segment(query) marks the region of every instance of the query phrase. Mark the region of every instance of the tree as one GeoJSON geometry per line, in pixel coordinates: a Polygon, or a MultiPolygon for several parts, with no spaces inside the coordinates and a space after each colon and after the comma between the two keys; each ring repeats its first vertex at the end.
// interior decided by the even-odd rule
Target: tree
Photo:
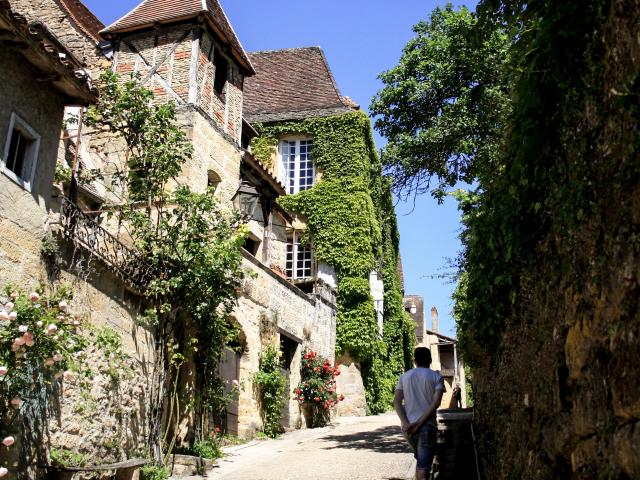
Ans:
{"type": "Polygon", "coordinates": [[[126,144],[126,159],[120,171],[122,204],[116,205],[120,224],[126,226],[136,247],[141,250],[154,276],[143,292],[152,307],[146,316],[156,327],[157,362],[151,410],[152,428],[150,443],[159,464],[163,453],[170,453],[175,439],[172,422],[177,422],[183,412],[179,406],[193,408],[199,422],[195,433],[203,438],[207,419],[225,407],[224,387],[218,376],[218,365],[225,346],[236,338],[236,327],[229,322],[229,316],[236,304],[237,292],[244,277],[241,249],[246,233],[237,212],[224,213],[211,193],[196,193],[176,180],[192,153],[192,146],[177,120],[173,103],[162,104],[153,102],[153,94],[141,85],[137,77],[124,81],[108,71],[101,78],[101,94],[99,104],[89,112],[89,124],[110,132],[126,144]],[[179,380],[187,374],[195,380],[197,394],[192,398],[180,398],[179,380]],[[197,371],[185,372],[187,360],[193,360],[198,366],[197,371]]]}
{"type": "Polygon", "coordinates": [[[425,193],[432,189],[432,178],[439,180],[431,193],[441,201],[447,189],[462,181],[470,184],[478,178],[482,169],[495,169],[499,142],[510,107],[506,69],[510,39],[503,30],[495,29],[485,34],[478,34],[476,15],[463,7],[456,11],[449,3],[444,9],[436,8],[432,13],[429,21],[422,21],[413,27],[417,36],[406,45],[398,65],[379,76],[385,86],[374,98],[370,108],[373,115],[379,116],[375,122],[375,127],[389,142],[383,152],[383,162],[394,178],[394,187],[397,192],[405,195],[425,193]]]}

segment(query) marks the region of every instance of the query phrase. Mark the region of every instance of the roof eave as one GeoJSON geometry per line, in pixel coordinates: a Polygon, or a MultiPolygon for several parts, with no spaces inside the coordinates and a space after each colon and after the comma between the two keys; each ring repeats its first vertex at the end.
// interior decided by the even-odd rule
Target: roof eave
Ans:
{"type": "Polygon", "coordinates": [[[42,80],[51,84],[54,89],[61,93],[68,105],[86,105],[97,102],[98,96],[97,89],[91,84],[91,80],[80,61],[74,57],[72,53],[63,46],[54,34],[49,31],[43,23],[39,22],[28,23],[24,18],[13,13],[8,2],[0,1],[0,28],[6,31],[5,35],[23,46],[18,51],[42,76],[42,80]]]}

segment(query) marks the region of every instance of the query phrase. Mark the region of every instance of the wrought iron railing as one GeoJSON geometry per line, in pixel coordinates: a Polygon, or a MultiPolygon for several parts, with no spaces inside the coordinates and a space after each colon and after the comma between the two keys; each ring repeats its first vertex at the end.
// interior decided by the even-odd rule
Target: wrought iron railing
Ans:
{"type": "Polygon", "coordinates": [[[153,272],[141,254],[135,250],[123,244],[119,239],[104,228],[93,218],[84,212],[66,197],[62,201],[60,222],[63,228],[64,236],[85,249],[92,255],[98,258],[106,264],[126,281],[139,288],[147,287],[153,276],[153,272]]]}

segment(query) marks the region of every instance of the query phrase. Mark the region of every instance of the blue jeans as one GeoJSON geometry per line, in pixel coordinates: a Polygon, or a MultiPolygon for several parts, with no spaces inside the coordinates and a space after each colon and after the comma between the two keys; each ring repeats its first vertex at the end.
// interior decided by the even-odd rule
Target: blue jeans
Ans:
{"type": "Polygon", "coordinates": [[[412,435],[405,435],[414,452],[414,456],[417,461],[417,469],[426,470],[430,470],[436,450],[437,438],[437,429],[435,426],[428,424],[424,424],[418,432],[412,435]]]}

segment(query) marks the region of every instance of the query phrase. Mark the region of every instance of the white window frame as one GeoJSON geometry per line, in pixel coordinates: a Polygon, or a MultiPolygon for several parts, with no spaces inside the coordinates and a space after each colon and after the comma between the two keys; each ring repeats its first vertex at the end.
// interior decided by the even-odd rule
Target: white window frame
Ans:
{"type": "Polygon", "coordinates": [[[35,175],[41,139],[40,135],[22,118],[13,112],[10,118],[10,122],[0,168],[2,173],[27,191],[31,191],[32,182],[35,175]],[[28,172],[24,177],[19,176],[7,167],[7,163],[14,130],[17,130],[32,142],[25,154],[22,170],[23,173],[28,172]]]}
{"type": "Polygon", "coordinates": [[[295,194],[311,188],[315,185],[316,170],[315,165],[311,151],[313,147],[313,140],[310,138],[285,138],[280,141],[279,151],[280,167],[285,185],[287,194],[295,194]],[[303,161],[311,161],[311,184],[306,184],[301,189],[301,165],[303,161]],[[302,158],[303,154],[302,151],[303,141],[307,150],[304,154],[306,158],[302,158]],[[293,178],[291,176],[291,163],[293,163],[293,178]],[[292,145],[294,146],[293,154],[290,149],[292,145]],[[293,155],[293,162],[290,156],[293,155]]]}
{"type": "Polygon", "coordinates": [[[289,263],[290,253],[291,255],[291,269],[287,268],[285,263],[285,273],[288,279],[292,281],[296,280],[311,279],[314,277],[314,251],[312,245],[301,246],[301,232],[294,232],[287,240],[286,263],[289,263]],[[303,276],[298,275],[298,263],[300,254],[307,251],[310,253],[310,258],[302,260],[310,262],[309,269],[309,275],[304,275],[304,270],[308,270],[303,264],[303,276]]]}

